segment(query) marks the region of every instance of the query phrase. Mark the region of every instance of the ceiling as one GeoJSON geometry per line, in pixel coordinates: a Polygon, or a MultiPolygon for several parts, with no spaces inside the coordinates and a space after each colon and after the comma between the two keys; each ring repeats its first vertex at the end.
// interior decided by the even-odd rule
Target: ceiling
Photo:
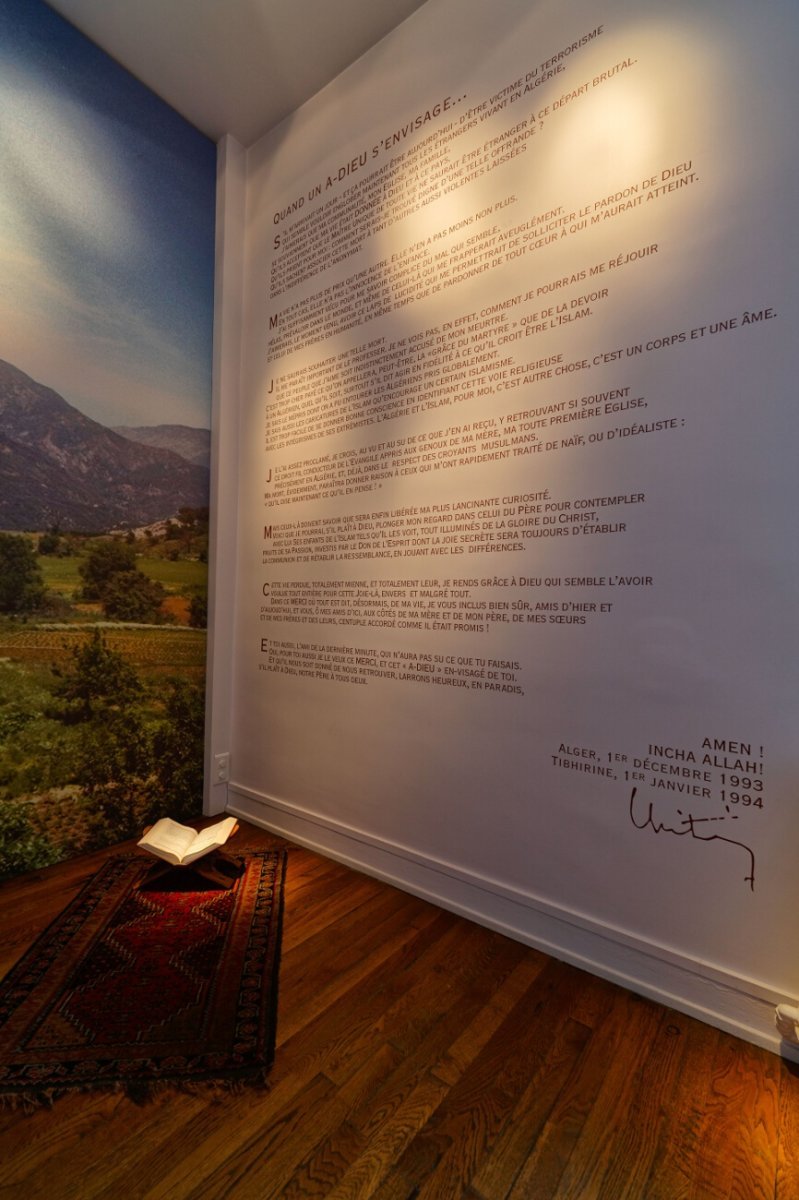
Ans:
{"type": "Polygon", "coordinates": [[[246,147],[297,108],[425,2],[422,0],[119,0],[47,0],[51,6],[213,140],[228,132],[246,147]]]}

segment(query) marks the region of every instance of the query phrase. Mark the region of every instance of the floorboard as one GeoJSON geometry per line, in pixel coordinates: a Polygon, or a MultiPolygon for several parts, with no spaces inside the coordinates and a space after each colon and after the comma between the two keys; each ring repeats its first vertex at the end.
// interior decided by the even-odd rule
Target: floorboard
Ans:
{"type": "MultiPolygon", "coordinates": [[[[236,847],[289,847],[276,1052],[269,1089],[217,1096],[165,1093],[140,1106],[120,1095],[68,1095],[46,1111],[0,1110],[0,1198],[29,1200],[478,1200],[799,1200],[799,1075],[794,1067],[768,1053],[251,826],[242,825],[236,847]]],[[[119,847],[0,884],[0,903],[8,915],[0,933],[0,974],[8,970],[105,858],[119,847]]]]}

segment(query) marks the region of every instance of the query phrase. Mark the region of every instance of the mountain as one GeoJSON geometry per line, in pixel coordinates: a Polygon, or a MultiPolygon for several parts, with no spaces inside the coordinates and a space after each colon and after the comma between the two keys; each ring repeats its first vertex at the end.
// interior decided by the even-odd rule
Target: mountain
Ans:
{"type": "Polygon", "coordinates": [[[170,450],[188,461],[207,468],[210,464],[210,430],[175,424],[164,424],[155,426],[115,426],[113,431],[132,441],[159,448],[170,450]]]}
{"type": "Polygon", "coordinates": [[[0,360],[0,530],[60,528],[98,532],[116,527],[140,526],[175,515],[181,507],[200,507],[208,505],[209,471],[171,451],[132,441],[80,413],[55,391],[39,383],[11,364],[0,360]]]}

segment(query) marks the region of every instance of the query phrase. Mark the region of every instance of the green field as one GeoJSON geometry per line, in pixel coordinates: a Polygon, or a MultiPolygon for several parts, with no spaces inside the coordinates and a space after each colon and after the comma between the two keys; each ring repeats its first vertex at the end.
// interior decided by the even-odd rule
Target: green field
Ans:
{"type": "Polygon", "coordinates": [[[77,571],[82,558],[76,556],[70,557],[42,556],[37,557],[46,588],[70,600],[83,584],[77,571]]]}
{"type": "Polygon", "coordinates": [[[198,589],[204,589],[207,585],[208,568],[207,564],[194,560],[184,560],[172,561],[162,558],[151,558],[139,557],[136,564],[142,572],[152,579],[162,584],[169,592],[177,594],[190,594],[198,589]]]}
{"type": "MultiPolygon", "coordinates": [[[[206,588],[208,570],[206,564],[195,560],[182,560],[172,561],[162,557],[137,556],[136,565],[148,577],[162,584],[169,593],[179,595],[190,595],[197,590],[206,588]]],[[[71,601],[79,593],[82,585],[79,568],[84,556],[53,556],[41,555],[37,558],[46,588],[71,601]]]]}

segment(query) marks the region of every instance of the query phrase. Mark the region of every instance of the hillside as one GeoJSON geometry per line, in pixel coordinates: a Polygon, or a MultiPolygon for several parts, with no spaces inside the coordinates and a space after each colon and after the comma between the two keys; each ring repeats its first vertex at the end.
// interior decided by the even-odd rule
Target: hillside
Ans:
{"type": "Polygon", "coordinates": [[[61,528],[100,531],[111,528],[144,525],[173,515],[182,507],[200,507],[208,504],[208,470],[170,450],[131,440],[80,413],[53,389],[40,384],[11,364],[0,360],[0,528],[9,530],[42,529],[58,524],[61,528]]]}
{"type": "Polygon", "coordinates": [[[165,424],[154,426],[115,426],[114,431],[127,439],[146,445],[169,450],[179,455],[188,461],[207,468],[210,463],[210,430],[175,424],[165,424]]]}

